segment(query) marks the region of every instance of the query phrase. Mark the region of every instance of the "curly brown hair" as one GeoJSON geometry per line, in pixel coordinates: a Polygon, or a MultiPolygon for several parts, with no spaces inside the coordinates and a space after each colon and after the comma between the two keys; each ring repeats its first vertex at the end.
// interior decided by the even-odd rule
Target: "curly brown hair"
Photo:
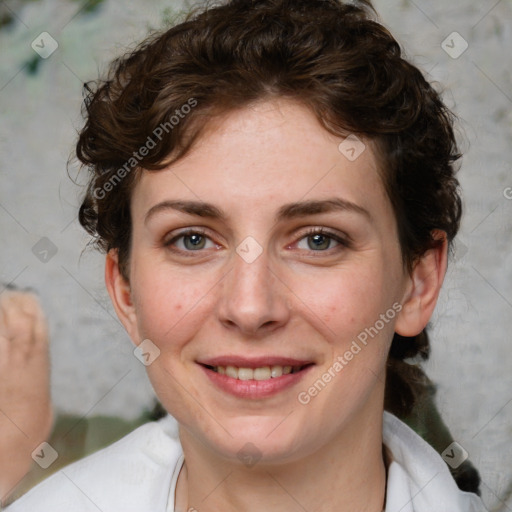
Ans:
{"type": "MultiPolygon", "coordinates": [[[[375,142],[379,152],[383,182],[395,213],[404,266],[410,271],[418,257],[440,242],[433,237],[433,230],[443,230],[450,243],[459,229],[461,206],[454,164],[460,158],[453,130],[454,116],[443,103],[439,93],[428,82],[418,68],[405,59],[399,44],[379,21],[369,0],[346,4],[336,0],[232,0],[220,5],[208,6],[192,12],[179,24],[166,31],[151,35],[133,51],[113,62],[106,79],[86,86],[84,108],[86,123],[80,134],[76,149],[77,156],[90,173],[87,190],[79,212],[79,220],[101,250],[117,249],[122,273],[128,279],[131,233],[130,198],[141,170],[156,171],[183,157],[200,137],[209,120],[258,101],[280,97],[299,101],[313,112],[326,130],[337,135],[356,134],[375,142]]],[[[419,367],[406,363],[404,359],[417,356],[428,357],[429,341],[425,331],[412,339],[395,334],[389,355],[385,408],[401,416],[408,414],[424,389],[425,376],[419,367]]]]}

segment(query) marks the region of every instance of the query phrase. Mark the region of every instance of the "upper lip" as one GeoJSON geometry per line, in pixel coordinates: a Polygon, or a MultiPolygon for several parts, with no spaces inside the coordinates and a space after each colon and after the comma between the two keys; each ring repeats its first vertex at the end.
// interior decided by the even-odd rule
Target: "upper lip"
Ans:
{"type": "Polygon", "coordinates": [[[293,366],[295,367],[308,365],[314,363],[310,360],[300,360],[295,358],[275,356],[247,357],[231,355],[233,356],[220,356],[198,360],[197,362],[202,365],[216,367],[220,366],[224,367],[228,366],[232,366],[240,368],[258,368],[268,366],[293,366]]]}

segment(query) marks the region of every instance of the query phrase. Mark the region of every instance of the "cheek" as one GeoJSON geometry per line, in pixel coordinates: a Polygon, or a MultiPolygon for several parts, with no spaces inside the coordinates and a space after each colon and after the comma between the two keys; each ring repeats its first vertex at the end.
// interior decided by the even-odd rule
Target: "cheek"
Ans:
{"type": "Polygon", "coordinates": [[[201,299],[205,296],[205,282],[197,282],[184,276],[183,272],[172,272],[153,266],[148,266],[135,273],[132,285],[139,332],[145,338],[149,338],[162,349],[168,347],[173,340],[185,339],[201,324],[197,320],[197,316],[200,310],[201,299]]]}
{"type": "Polygon", "coordinates": [[[374,324],[380,314],[385,312],[393,303],[393,296],[385,290],[390,290],[389,283],[385,282],[384,273],[378,269],[378,265],[355,268],[337,269],[323,275],[319,274],[298,282],[295,288],[296,294],[299,299],[298,303],[303,304],[303,314],[308,316],[311,323],[315,324],[319,330],[323,332],[326,338],[333,341],[341,339],[345,340],[356,335],[364,328],[374,324]]]}

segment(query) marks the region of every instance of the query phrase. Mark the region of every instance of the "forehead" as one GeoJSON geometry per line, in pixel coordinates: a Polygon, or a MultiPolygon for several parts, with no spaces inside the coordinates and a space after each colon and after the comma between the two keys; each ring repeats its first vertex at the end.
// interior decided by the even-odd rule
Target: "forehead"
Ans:
{"type": "Polygon", "coordinates": [[[336,196],[370,210],[389,210],[390,206],[381,180],[374,146],[368,141],[357,140],[353,137],[338,137],[326,131],[311,111],[299,103],[281,99],[259,103],[217,118],[210,122],[200,138],[186,156],[166,169],[156,172],[143,172],[132,197],[132,208],[141,213],[161,201],[183,199],[217,204],[224,210],[230,210],[234,215],[249,212],[274,215],[282,205],[305,200],[330,199],[336,196]]]}

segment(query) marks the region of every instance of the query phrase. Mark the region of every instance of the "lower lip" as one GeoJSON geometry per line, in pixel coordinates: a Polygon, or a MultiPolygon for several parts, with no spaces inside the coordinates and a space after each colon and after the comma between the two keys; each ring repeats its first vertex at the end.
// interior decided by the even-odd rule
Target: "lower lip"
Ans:
{"type": "Polygon", "coordinates": [[[309,372],[313,365],[307,367],[296,373],[292,373],[261,381],[253,379],[247,380],[241,380],[232,378],[214,371],[201,365],[201,367],[211,381],[222,390],[235,396],[240,398],[255,399],[270,397],[295,385],[309,372]]]}

